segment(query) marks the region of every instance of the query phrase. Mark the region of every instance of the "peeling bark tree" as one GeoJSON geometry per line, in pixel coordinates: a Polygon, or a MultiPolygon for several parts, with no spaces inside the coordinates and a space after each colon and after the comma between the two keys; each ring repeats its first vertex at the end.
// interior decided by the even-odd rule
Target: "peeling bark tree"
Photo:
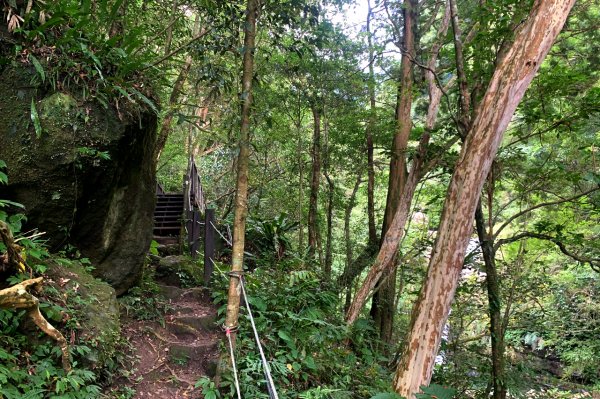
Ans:
{"type": "Polygon", "coordinates": [[[484,96],[475,111],[475,115],[448,189],[437,237],[430,261],[427,277],[413,310],[409,332],[403,354],[394,378],[394,388],[399,394],[412,399],[422,385],[427,385],[430,381],[442,331],[447,319],[462,267],[465,252],[472,230],[474,214],[482,187],[505,131],[519,103],[564,23],[573,5],[576,0],[536,0],[529,16],[515,36],[514,40],[498,63],[484,96]]]}
{"type": "MultiPolygon", "coordinates": [[[[258,10],[258,0],[247,0],[246,18],[244,26],[245,34],[243,52],[242,92],[240,98],[242,103],[241,114],[241,123],[239,143],[239,152],[237,164],[237,177],[235,203],[232,257],[232,272],[243,272],[246,220],[248,209],[247,199],[248,195],[248,179],[250,116],[252,101],[252,85],[256,31],[256,22],[258,10]]],[[[241,288],[239,278],[231,276],[229,286],[227,312],[225,326],[232,328],[236,327],[238,322],[240,297],[241,288]]]]}
{"type": "MultiPolygon", "coordinates": [[[[407,158],[407,148],[412,125],[411,114],[413,90],[413,76],[415,49],[416,10],[418,5],[416,0],[405,0],[403,4],[403,38],[401,50],[403,54],[401,62],[400,78],[396,113],[397,129],[393,140],[390,167],[387,198],[382,228],[382,239],[389,229],[406,187],[408,177],[407,158]]],[[[396,267],[387,268],[389,275],[383,274],[378,282],[379,290],[374,293],[372,303],[371,314],[382,341],[391,344],[392,335],[393,319],[395,313],[396,267]]],[[[389,262],[396,262],[395,255],[389,262]]],[[[412,195],[409,200],[408,208],[412,200],[412,195]]]]}
{"type": "MultiPolygon", "coordinates": [[[[445,13],[438,29],[436,40],[433,45],[425,74],[428,84],[430,101],[428,107],[426,123],[426,134],[422,136],[417,156],[415,157],[405,190],[390,226],[382,240],[381,247],[376,259],[362,285],[358,291],[350,307],[346,308],[346,322],[351,325],[358,317],[367,300],[370,293],[382,276],[390,275],[388,269],[397,267],[392,260],[399,247],[401,239],[404,233],[410,207],[416,187],[421,177],[437,163],[436,159],[430,160],[427,165],[422,166],[424,156],[429,138],[429,134],[434,128],[442,94],[442,89],[438,87],[434,76],[436,61],[449,25],[450,15],[449,7],[446,7],[445,13]]],[[[339,284],[351,281],[366,267],[373,253],[366,251],[352,263],[353,267],[347,268],[338,280],[339,284]]],[[[448,148],[455,142],[452,138],[443,148],[448,148]]]]}

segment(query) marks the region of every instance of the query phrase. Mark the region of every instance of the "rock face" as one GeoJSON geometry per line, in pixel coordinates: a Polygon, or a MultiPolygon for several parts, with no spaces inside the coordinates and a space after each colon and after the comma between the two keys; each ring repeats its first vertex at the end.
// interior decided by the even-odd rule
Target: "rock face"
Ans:
{"type": "Polygon", "coordinates": [[[83,255],[91,260],[95,268],[94,274],[111,284],[118,294],[122,294],[137,281],[151,240],[153,211],[155,198],[155,168],[152,153],[156,137],[156,116],[148,112],[137,113],[125,111],[122,103],[120,112],[111,105],[105,106],[93,101],[83,101],[75,96],[63,93],[44,92],[43,88],[32,84],[36,71],[18,66],[5,66],[0,72],[0,112],[2,119],[0,126],[0,157],[8,166],[9,186],[0,188],[0,196],[25,205],[29,228],[36,227],[45,232],[52,248],[56,249],[68,243],[75,245],[83,255]],[[37,112],[42,130],[38,138],[31,115],[33,106],[37,112]]]}
{"type": "Polygon", "coordinates": [[[78,303],[70,305],[77,308],[77,316],[80,327],[79,339],[92,350],[85,355],[84,364],[91,368],[102,367],[108,359],[114,358],[118,340],[120,336],[120,320],[119,307],[114,289],[106,283],[94,278],[79,262],[73,261],[66,267],[54,262],[47,262],[49,266],[46,275],[45,287],[52,287],[56,292],[60,292],[64,300],[79,298],[78,303]]]}

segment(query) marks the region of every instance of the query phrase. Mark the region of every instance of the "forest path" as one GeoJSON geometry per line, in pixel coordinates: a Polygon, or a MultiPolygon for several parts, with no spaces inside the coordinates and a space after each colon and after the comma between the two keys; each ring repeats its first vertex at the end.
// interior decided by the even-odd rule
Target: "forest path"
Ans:
{"type": "Polygon", "coordinates": [[[131,344],[132,354],[140,361],[125,384],[136,391],[134,398],[153,398],[158,399],[201,398],[201,388],[194,388],[194,384],[203,377],[211,377],[215,376],[218,360],[219,330],[215,323],[216,311],[207,289],[198,287],[186,289],[167,285],[159,285],[162,294],[169,303],[169,309],[164,317],[164,321],[143,321],[126,318],[122,319],[122,333],[131,344]]]}

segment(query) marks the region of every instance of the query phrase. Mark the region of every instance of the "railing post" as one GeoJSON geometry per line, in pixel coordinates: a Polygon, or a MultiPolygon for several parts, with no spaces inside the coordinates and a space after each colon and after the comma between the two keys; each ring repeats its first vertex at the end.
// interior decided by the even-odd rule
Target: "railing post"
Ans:
{"type": "Polygon", "coordinates": [[[211,277],[214,269],[214,265],[213,263],[214,259],[215,247],[215,230],[214,226],[215,222],[215,210],[207,208],[205,211],[205,219],[204,252],[204,285],[209,287],[211,277]]]}
{"type": "Polygon", "coordinates": [[[191,254],[192,259],[196,259],[198,254],[200,233],[200,220],[201,218],[199,210],[194,209],[192,212],[192,222],[191,229],[188,233],[190,237],[190,244],[189,246],[191,254]]]}

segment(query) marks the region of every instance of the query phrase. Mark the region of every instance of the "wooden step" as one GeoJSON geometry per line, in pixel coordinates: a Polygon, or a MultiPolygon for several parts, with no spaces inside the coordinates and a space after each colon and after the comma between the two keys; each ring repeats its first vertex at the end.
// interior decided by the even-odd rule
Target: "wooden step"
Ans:
{"type": "Polygon", "coordinates": [[[167,227],[158,227],[154,228],[155,232],[156,230],[167,231],[177,231],[181,230],[181,226],[169,226],[167,227]]]}
{"type": "Polygon", "coordinates": [[[157,205],[154,212],[169,212],[174,213],[178,212],[179,214],[183,213],[183,206],[175,205],[157,205]]]}

